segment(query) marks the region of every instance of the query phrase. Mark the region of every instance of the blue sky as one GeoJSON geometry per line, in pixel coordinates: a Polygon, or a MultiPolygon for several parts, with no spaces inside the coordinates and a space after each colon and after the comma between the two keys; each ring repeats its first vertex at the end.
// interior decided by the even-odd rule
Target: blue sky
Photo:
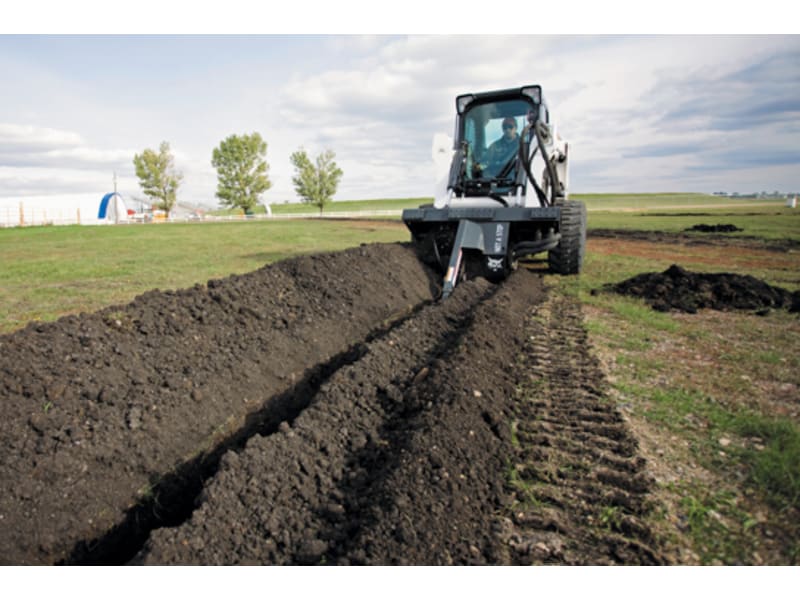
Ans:
{"type": "Polygon", "coordinates": [[[571,143],[571,192],[725,191],[800,191],[800,35],[662,35],[472,36],[450,35],[284,35],[256,36],[0,35],[0,203],[101,195],[110,189],[114,171],[125,198],[141,197],[132,163],[133,154],[169,141],[184,177],[179,199],[215,206],[216,174],[210,163],[212,149],[230,134],[257,131],[267,140],[272,187],[263,197],[271,204],[295,199],[289,155],[302,146],[312,154],[332,148],[344,173],[337,199],[429,196],[433,187],[431,144],[434,133],[452,133],[454,98],[459,93],[541,83],[562,137],[571,143]]]}

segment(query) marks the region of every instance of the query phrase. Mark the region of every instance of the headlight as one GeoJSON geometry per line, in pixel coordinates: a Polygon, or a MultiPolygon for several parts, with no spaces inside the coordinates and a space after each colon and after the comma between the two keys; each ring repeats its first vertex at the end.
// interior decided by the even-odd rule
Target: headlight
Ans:
{"type": "Polygon", "coordinates": [[[457,111],[459,115],[462,114],[465,109],[476,97],[472,94],[467,94],[456,97],[456,101],[457,111]]]}
{"type": "Polygon", "coordinates": [[[529,97],[537,104],[541,104],[541,87],[537,85],[535,86],[531,86],[525,87],[521,89],[521,93],[529,97]]]}

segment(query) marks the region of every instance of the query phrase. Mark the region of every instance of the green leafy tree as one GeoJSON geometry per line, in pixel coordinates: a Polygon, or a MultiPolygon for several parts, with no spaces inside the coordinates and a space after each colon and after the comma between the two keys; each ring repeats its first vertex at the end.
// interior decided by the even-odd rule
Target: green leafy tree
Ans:
{"type": "Polygon", "coordinates": [[[305,150],[301,148],[292,154],[290,159],[295,168],[296,172],[292,180],[296,192],[304,202],[318,207],[321,214],[325,205],[330,201],[335,193],[343,173],[334,160],[336,154],[331,150],[326,150],[319,155],[313,164],[305,150]]]}
{"type": "Polygon", "coordinates": [[[151,149],[146,149],[140,154],[136,154],[133,160],[137,177],[139,178],[143,193],[152,199],[155,207],[165,211],[168,216],[175,204],[177,196],[177,190],[183,178],[182,174],[174,167],[174,157],[171,153],[169,143],[165,141],[160,144],[158,153],[151,149]]]}
{"type": "Polygon", "coordinates": [[[221,142],[219,146],[213,150],[212,165],[217,169],[218,183],[216,195],[220,200],[221,205],[233,208],[240,208],[247,214],[251,213],[254,207],[259,203],[260,195],[271,187],[267,174],[269,167],[265,159],[267,150],[267,145],[259,134],[255,132],[249,135],[231,135],[221,142]]]}

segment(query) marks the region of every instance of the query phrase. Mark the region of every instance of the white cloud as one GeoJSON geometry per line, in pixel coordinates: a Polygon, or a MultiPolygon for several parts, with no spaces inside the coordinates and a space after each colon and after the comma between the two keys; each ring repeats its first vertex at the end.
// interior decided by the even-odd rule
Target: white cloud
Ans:
{"type": "Polygon", "coordinates": [[[10,123],[0,123],[0,152],[5,151],[12,152],[20,149],[29,150],[50,150],[62,148],[70,148],[83,144],[83,140],[78,133],[43,127],[10,123]]]}
{"type": "MultiPolygon", "coordinates": [[[[159,72],[157,61],[145,68],[131,54],[101,63],[118,65],[113,87],[106,86],[104,74],[84,75],[85,69],[58,69],[47,58],[0,56],[0,77],[19,92],[0,104],[0,163],[5,169],[5,179],[0,178],[0,197],[14,189],[45,194],[86,184],[88,192],[105,191],[114,169],[132,196],[139,193],[132,166],[133,154],[168,139],[185,180],[179,195],[189,201],[215,204],[216,173],[209,163],[212,149],[228,134],[259,131],[267,141],[272,187],[264,197],[270,203],[294,197],[290,154],[303,145],[312,155],[327,147],[333,149],[344,172],[338,199],[430,195],[434,184],[429,145],[435,132],[453,133],[455,95],[540,82],[562,134],[571,144],[573,191],[634,191],[648,189],[714,191],[735,172],[722,171],[725,161],[741,165],[739,157],[723,153],[733,144],[745,144],[756,156],[790,156],[800,123],[791,115],[779,125],[768,120],[780,107],[766,102],[800,85],[794,59],[768,61],[769,57],[800,51],[797,36],[429,36],[351,36],[312,38],[292,47],[303,54],[280,56],[280,39],[270,39],[263,56],[226,54],[219,61],[188,53],[185,44],[165,63],[190,66],[191,76],[159,72]],[[737,135],[722,128],[739,118],[738,108],[760,106],[765,114],[752,115],[737,135]],[[48,169],[53,177],[31,175],[33,169],[48,169]],[[709,164],[708,173],[697,174],[696,167],[709,164]]],[[[759,170],[755,158],[745,170],[752,179],[776,177],[785,185],[800,187],[791,165],[759,170]]],[[[190,44],[197,54],[204,48],[201,39],[190,44]]],[[[214,50],[225,48],[215,39],[214,50]]],[[[163,39],[159,48],[170,49],[163,39]]]]}
{"type": "MultiPolygon", "coordinates": [[[[346,69],[339,68],[291,81],[281,91],[281,114],[293,124],[319,124],[307,131],[311,139],[335,146],[340,157],[368,161],[372,173],[379,173],[386,189],[413,187],[404,175],[427,157],[430,140],[435,131],[452,132],[454,97],[459,93],[517,86],[526,83],[541,83],[562,133],[572,144],[574,181],[588,192],[595,183],[623,191],[658,185],[660,189],[683,189],[698,178],[681,176],[699,157],[683,162],[674,154],[653,160],[637,157],[630,149],[657,144],[694,145],[699,152],[711,143],[722,143],[714,132],[679,119],[665,124],[659,120],[679,103],[714,102],[715,91],[704,86],[762,57],[799,45],[793,38],[651,36],[595,37],[571,36],[426,36],[387,40],[380,48],[370,39],[370,51],[346,69]],[[387,168],[381,161],[405,163],[408,168],[387,168]],[[608,165],[602,174],[587,167],[598,162],[608,165]]],[[[744,82],[744,93],[733,99],[721,89],[716,106],[754,100],[762,92],[744,82]]],[[[427,194],[429,181],[418,181],[417,194],[427,194]]],[[[785,70],[763,76],[785,77],[785,70]]]]}

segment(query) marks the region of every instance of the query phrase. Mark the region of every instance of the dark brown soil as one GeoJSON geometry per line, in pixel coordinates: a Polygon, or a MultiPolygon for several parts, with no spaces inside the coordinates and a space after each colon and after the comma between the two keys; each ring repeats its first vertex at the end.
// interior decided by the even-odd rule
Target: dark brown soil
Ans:
{"type": "Polygon", "coordinates": [[[732,246],[779,252],[797,251],[800,247],[800,241],[789,239],[767,239],[755,236],[738,235],[732,236],[723,233],[679,232],[595,228],[587,232],[588,237],[647,241],[653,243],[661,243],[703,246],[707,245],[728,247],[732,246]]]}
{"type": "Polygon", "coordinates": [[[540,275],[521,268],[499,287],[480,279],[462,283],[446,302],[432,302],[439,292],[439,277],[423,268],[407,245],[371,245],[339,253],[293,259],[185,291],[147,293],[130,305],[28,328],[0,339],[0,396],[6,409],[0,431],[4,452],[0,472],[5,488],[0,504],[0,559],[7,564],[97,563],[174,564],[656,564],[665,562],[644,522],[650,483],[644,476],[636,445],[612,402],[605,399],[603,377],[590,356],[578,306],[548,295],[540,275]]]}
{"type": "Polygon", "coordinates": [[[744,230],[731,224],[719,224],[715,225],[701,224],[697,224],[685,230],[686,231],[694,231],[706,233],[725,233],[740,232],[744,230]]]}
{"type": "Polygon", "coordinates": [[[180,527],[154,531],[135,563],[151,564],[528,564],[542,561],[533,539],[550,534],[553,521],[533,512],[521,519],[509,473],[517,461],[527,461],[527,473],[542,467],[542,458],[554,444],[588,448],[581,458],[586,474],[580,479],[562,481],[561,551],[548,556],[548,562],[571,564],[660,563],[657,553],[639,538],[650,536],[635,515],[648,511],[642,499],[651,484],[639,474],[643,461],[636,459],[636,446],[615,408],[598,391],[588,398],[585,390],[602,386],[602,376],[590,360],[578,310],[573,309],[568,326],[556,318],[542,326],[534,318],[546,297],[540,276],[520,270],[498,289],[481,280],[461,284],[449,301],[426,307],[415,316],[368,345],[362,358],[334,374],[294,422],[283,424],[275,435],[253,437],[244,451],[227,453],[217,474],[207,485],[192,518],[180,527]],[[535,401],[554,408],[564,425],[549,440],[532,435],[522,445],[514,444],[514,424],[531,433],[548,411],[520,409],[519,383],[535,374],[552,384],[535,401]],[[565,500],[575,495],[585,502],[602,498],[626,507],[618,517],[631,527],[622,534],[584,525],[582,503],[565,500]],[[526,350],[531,361],[549,365],[540,369],[520,357],[526,350]]]}
{"type": "Polygon", "coordinates": [[[777,308],[784,308],[794,311],[800,310],[800,293],[796,292],[792,293],[782,288],[772,286],[752,276],[726,273],[702,273],[690,272],[677,265],[673,265],[662,273],[644,273],[619,283],[609,285],[604,289],[621,294],[645,298],[655,310],[663,311],[676,310],[694,314],[698,309],[707,308],[719,310],[730,310],[734,309],[762,311],[777,308]]]}
{"type": "Polygon", "coordinates": [[[215,459],[214,452],[228,438],[247,435],[265,419],[278,422],[299,411],[307,400],[301,392],[338,362],[348,359],[348,352],[373,332],[435,297],[438,280],[419,264],[411,247],[375,244],[339,253],[292,259],[249,273],[178,291],[151,291],[127,306],[113,307],[95,314],[67,317],[50,324],[35,324],[0,339],[0,394],[2,405],[0,480],[4,485],[0,506],[0,561],[7,564],[43,564],[98,560],[117,543],[104,539],[117,527],[121,536],[130,536],[172,489],[181,490],[215,459]],[[147,510],[135,510],[143,502],[147,510]]]}

